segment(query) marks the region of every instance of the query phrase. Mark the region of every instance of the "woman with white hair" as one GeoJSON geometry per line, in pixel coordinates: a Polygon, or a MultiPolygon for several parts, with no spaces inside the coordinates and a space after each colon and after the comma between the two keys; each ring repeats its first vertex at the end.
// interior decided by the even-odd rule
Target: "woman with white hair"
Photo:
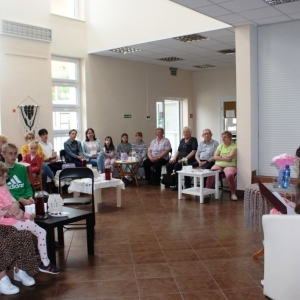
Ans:
{"type": "Polygon", "coordinates": [[[144,167],[146,180],[148,180],[148,184],[157,186],[160,184],[161,170],[162,166],[168,162],[169,156],[169,152],[171,148],[170,141],[164,137],[164,129],[159,126],[156,130],[156,137],[151,143],[148,149],[148,158],[143,161],[143,165],[144,167]],[[151,168],[155,169],[154,170],[153,174],[151,174],[151,168]]]}
{"type": "MultiPolygon", "coordinates": [[[[183,129],[183,139],[181,139],[178,149],[172,158],[171,158],[166,166],[167,173],[171,175],[175,171],[175,185],[172,189],[173,191],[177,191],[178,189],[178,176],[177,171],[181,170],[182,168],[182,162],[183,158],[186,158],[187,160],[188,165],[190,165],[196,161],[195,156],[198,147],[198,143],[196,138],[191,136],[192,132],[191,128],[187,126],[186,125],[183,129]]],[[[191,186],[191,182],[190,177],[185,176],[185,188],[190,188],[191,186]]]]}

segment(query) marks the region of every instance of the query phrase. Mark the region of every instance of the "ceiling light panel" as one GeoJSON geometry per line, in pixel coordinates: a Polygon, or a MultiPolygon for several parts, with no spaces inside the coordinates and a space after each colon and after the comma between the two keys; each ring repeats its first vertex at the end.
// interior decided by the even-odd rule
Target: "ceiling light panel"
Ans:
{"type": "Polygon", "coordinates": [[[193,34],[191,35],[187,35],[174,38],[176,40],[181,41],[187,43],[197,41],[206,40],[209,38],[200,35],[198,34],[193,34]]]}
{"type": "Polygon", "coordinates": [[[227,49],[218,51],[220,53],[226,55],[231,55],[235,54],[235,49],[227,49]]]}
{"type": "Polygon", "coordinates": [[[110,51],[118,53],[123,54],[131,53],[141,51],[141,50],[137,48],[127,47],[122,47],[118,48],[112,49],[110,51]]]}
{"type": "Polygon", "coordinates": [[[203,69],[216,67],[216,66],[209,64],[205,64],[201,65],[196,65],[192,67],[199,68],[203,69]]]}
{"type": "Polygon", "coordinates": [[[156,59],[158,60],[167,62],[171,62],[184,60],[185,59],[174,57],[167,57],[165,58],[156,59]]]}
{"type": "Polygon", "coordinates": [[[299,0],[263,0],[266,2],[271,5],[275,5],[287,3],[297,1],[299,0]]]}

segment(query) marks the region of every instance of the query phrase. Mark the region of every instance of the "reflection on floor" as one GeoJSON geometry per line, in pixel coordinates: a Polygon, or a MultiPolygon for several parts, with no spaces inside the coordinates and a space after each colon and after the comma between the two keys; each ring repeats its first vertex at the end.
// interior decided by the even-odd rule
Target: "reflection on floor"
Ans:
{"type": "Polygon", "coordinates": [[[177,200],[177,193],[163,187],[147,186],[143,180],[138,188],[129,183],[122,193],[122,208],[117,208],[115,189],[104,189],[102,193],[104,202],[99,207],[100,211],[96,216],[95,241],[95,255],[88,257],[86,250],[86,238],[84,230],[69,230],[65,232],[65,247],[57,248],[57,261],[62,270],[60,274],[56,276],[40,273],[35,277],[37,284],[32,287],[21,286],[19,282],[13,282],[21,288],[19,295],[7,296],[7,299],[101,299],[114,300],[159,299],[163,300],[196,299],[252,299],[266,299],[263,295],[260,281],[263,277],[263,257],[253,261],[252,254],[261,248],[263,235],[244,228],[243,207],[243,200],[231,202],[227,193],[223,193],[223,199],[206,198],[205,204],[199,204],[199,198],[187,195],[181,201],[177,200]]]}

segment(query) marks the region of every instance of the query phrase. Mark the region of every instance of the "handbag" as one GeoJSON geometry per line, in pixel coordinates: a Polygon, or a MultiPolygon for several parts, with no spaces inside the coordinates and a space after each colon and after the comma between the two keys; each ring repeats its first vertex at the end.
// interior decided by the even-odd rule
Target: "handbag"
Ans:
{"type": "Polygon", "coordinates": [[[165,185],[166,187],[175,186],[175,174],[171,175],[172,174],[163,174],[162,176],[161,183],[165,185]]]}

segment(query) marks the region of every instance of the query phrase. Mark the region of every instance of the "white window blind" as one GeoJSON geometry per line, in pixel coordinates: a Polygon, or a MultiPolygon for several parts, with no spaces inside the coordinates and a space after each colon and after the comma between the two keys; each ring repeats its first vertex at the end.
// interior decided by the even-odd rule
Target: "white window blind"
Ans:
{"type": "MultiPolygon", "coordinates": [[[[258,26],[258,80],[259,102],[259,161],[258,174],[268,176],[276,176],[278,171],[275,166],[271,164],[271,159],[279,154],[286,153],[294,155],[296,150],[300,145],[300,33],[300,21],[289,22],[262,26],[258,26]]],[[[291,168],[291,177],[298,177],[298,167],[294,164],[291,168]]]]}

